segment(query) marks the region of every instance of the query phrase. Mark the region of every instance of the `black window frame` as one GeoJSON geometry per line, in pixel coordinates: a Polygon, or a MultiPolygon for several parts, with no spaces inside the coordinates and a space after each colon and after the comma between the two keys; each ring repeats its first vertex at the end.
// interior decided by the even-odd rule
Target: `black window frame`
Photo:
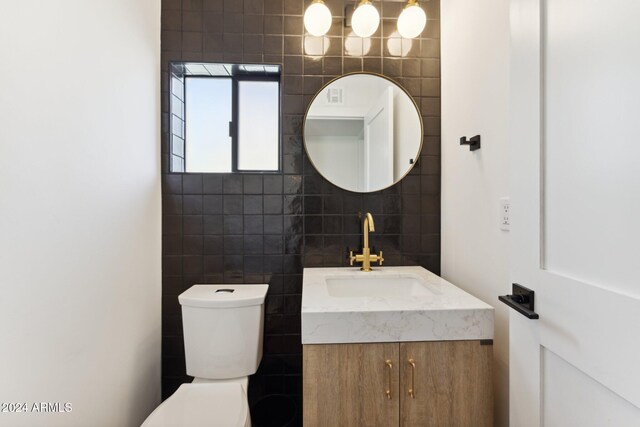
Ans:
{"type": "Polygon", "coordinates": [[[258,64],[267,66],[272,65],[277,65],[281,68],[279,73],[269,73],[247,72],[240,69],[241,64],[233,65],[233,71],[231,75],[222,75],[218,76],[206,75],[193,75],[187,74],[183,75],[183,95],[185,124],[184,129],[184,171],[180,172],[176,171],[170,171],[176,173],[195,173],[218,174],[232,173],[237,174],[277,174],[281,173],[283,164],[282,153],[282,74],[281,65],[275,64],[258,64]],[[192,172],[188,171],[187,159],[186,153],[188,149],[188,129],[186,125],[187,103],[187,78],[224,79],[231,79],[232,87],[232,117],[229,126],[229,135],[231,139],[231,171],[227,172],[192,172]],[[277,156],[278,162],[277,169],[273,170],[259,169],[238,169],[239,141],[239,83],[242,81],[253,81],[278,82],[278,118],[277,135],[278,139],[277,148],[278,151],[277,156]]]}

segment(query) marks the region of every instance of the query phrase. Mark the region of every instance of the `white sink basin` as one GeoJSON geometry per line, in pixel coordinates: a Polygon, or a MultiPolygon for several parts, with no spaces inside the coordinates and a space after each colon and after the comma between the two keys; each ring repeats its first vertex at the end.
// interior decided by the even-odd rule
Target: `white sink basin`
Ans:
{"type": "Polygon", "coordinates": [[[383,277],[377,276],[369,276],[365,274],[358,277],[353,277],[335,276],[325,278],[326,285],[329,296],[337,298],[392,298],[416,296],[430,296],[434,295],[417,276],[409,275],[387,275],[383,277]]]}
{"type": "Polygon", "coordinates": [[[302,298],[302,344],[308,344],[460,340],[474,340],[493,339],[493,308],[438,276],[421,267],[381,267],[369,272],[363,272],[356,268],[304,268],[302,298]]]}

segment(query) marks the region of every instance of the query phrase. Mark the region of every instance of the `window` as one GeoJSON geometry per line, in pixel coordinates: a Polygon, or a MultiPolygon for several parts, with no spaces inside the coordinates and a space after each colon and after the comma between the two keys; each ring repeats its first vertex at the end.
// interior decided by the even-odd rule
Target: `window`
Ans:
{"type": "Polygon", "coordinates": [[[276,172],[280,167],[280,65],[253,65],[186,63],[173,63],[171,69],[171,156],[170,166],[172,172],[226,173],[233,172],[276,172]]]}

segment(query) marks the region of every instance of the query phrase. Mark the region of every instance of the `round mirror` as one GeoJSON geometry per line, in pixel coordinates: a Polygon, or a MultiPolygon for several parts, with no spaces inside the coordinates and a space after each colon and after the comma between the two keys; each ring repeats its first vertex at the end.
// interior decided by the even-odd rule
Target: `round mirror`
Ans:
{"type": "Polygon", "coordinates": [[[400,181],[411,169],[418,158],[422,146],[423,128],[421,116],[415,102],[403,88],[385,77],[367,73],[354,73],[337,78],[325,85],[314,97],[307,111],[304,122],[304,145],[310,161],[322,176],[338,187],[355,192],[371,192],[384,189],[400,181]]]}

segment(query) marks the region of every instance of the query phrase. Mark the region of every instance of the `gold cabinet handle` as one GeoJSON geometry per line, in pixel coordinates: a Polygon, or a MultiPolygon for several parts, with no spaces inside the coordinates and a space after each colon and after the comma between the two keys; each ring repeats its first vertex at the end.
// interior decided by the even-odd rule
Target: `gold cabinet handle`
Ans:
{"type": "Polygon", "coordinates": [[[392,372],[393,364],[392,366],[392,361],[388,359],[388,360],[385,361],[385,363],[388,368],[388,387],[385,393],[386,393],[387,398],[390,399],[392,398],[391,393],[392,372]]]}
{"type": "Polygon", "coordinates": [[[415,363],[415,359],[411,358],[407,360],[409,361],[408,362],[411,367],[411,380],[410,387],[408,391],[408,393],[410,397],[415,399],[415,386],[414,379],[415,363]]]}

